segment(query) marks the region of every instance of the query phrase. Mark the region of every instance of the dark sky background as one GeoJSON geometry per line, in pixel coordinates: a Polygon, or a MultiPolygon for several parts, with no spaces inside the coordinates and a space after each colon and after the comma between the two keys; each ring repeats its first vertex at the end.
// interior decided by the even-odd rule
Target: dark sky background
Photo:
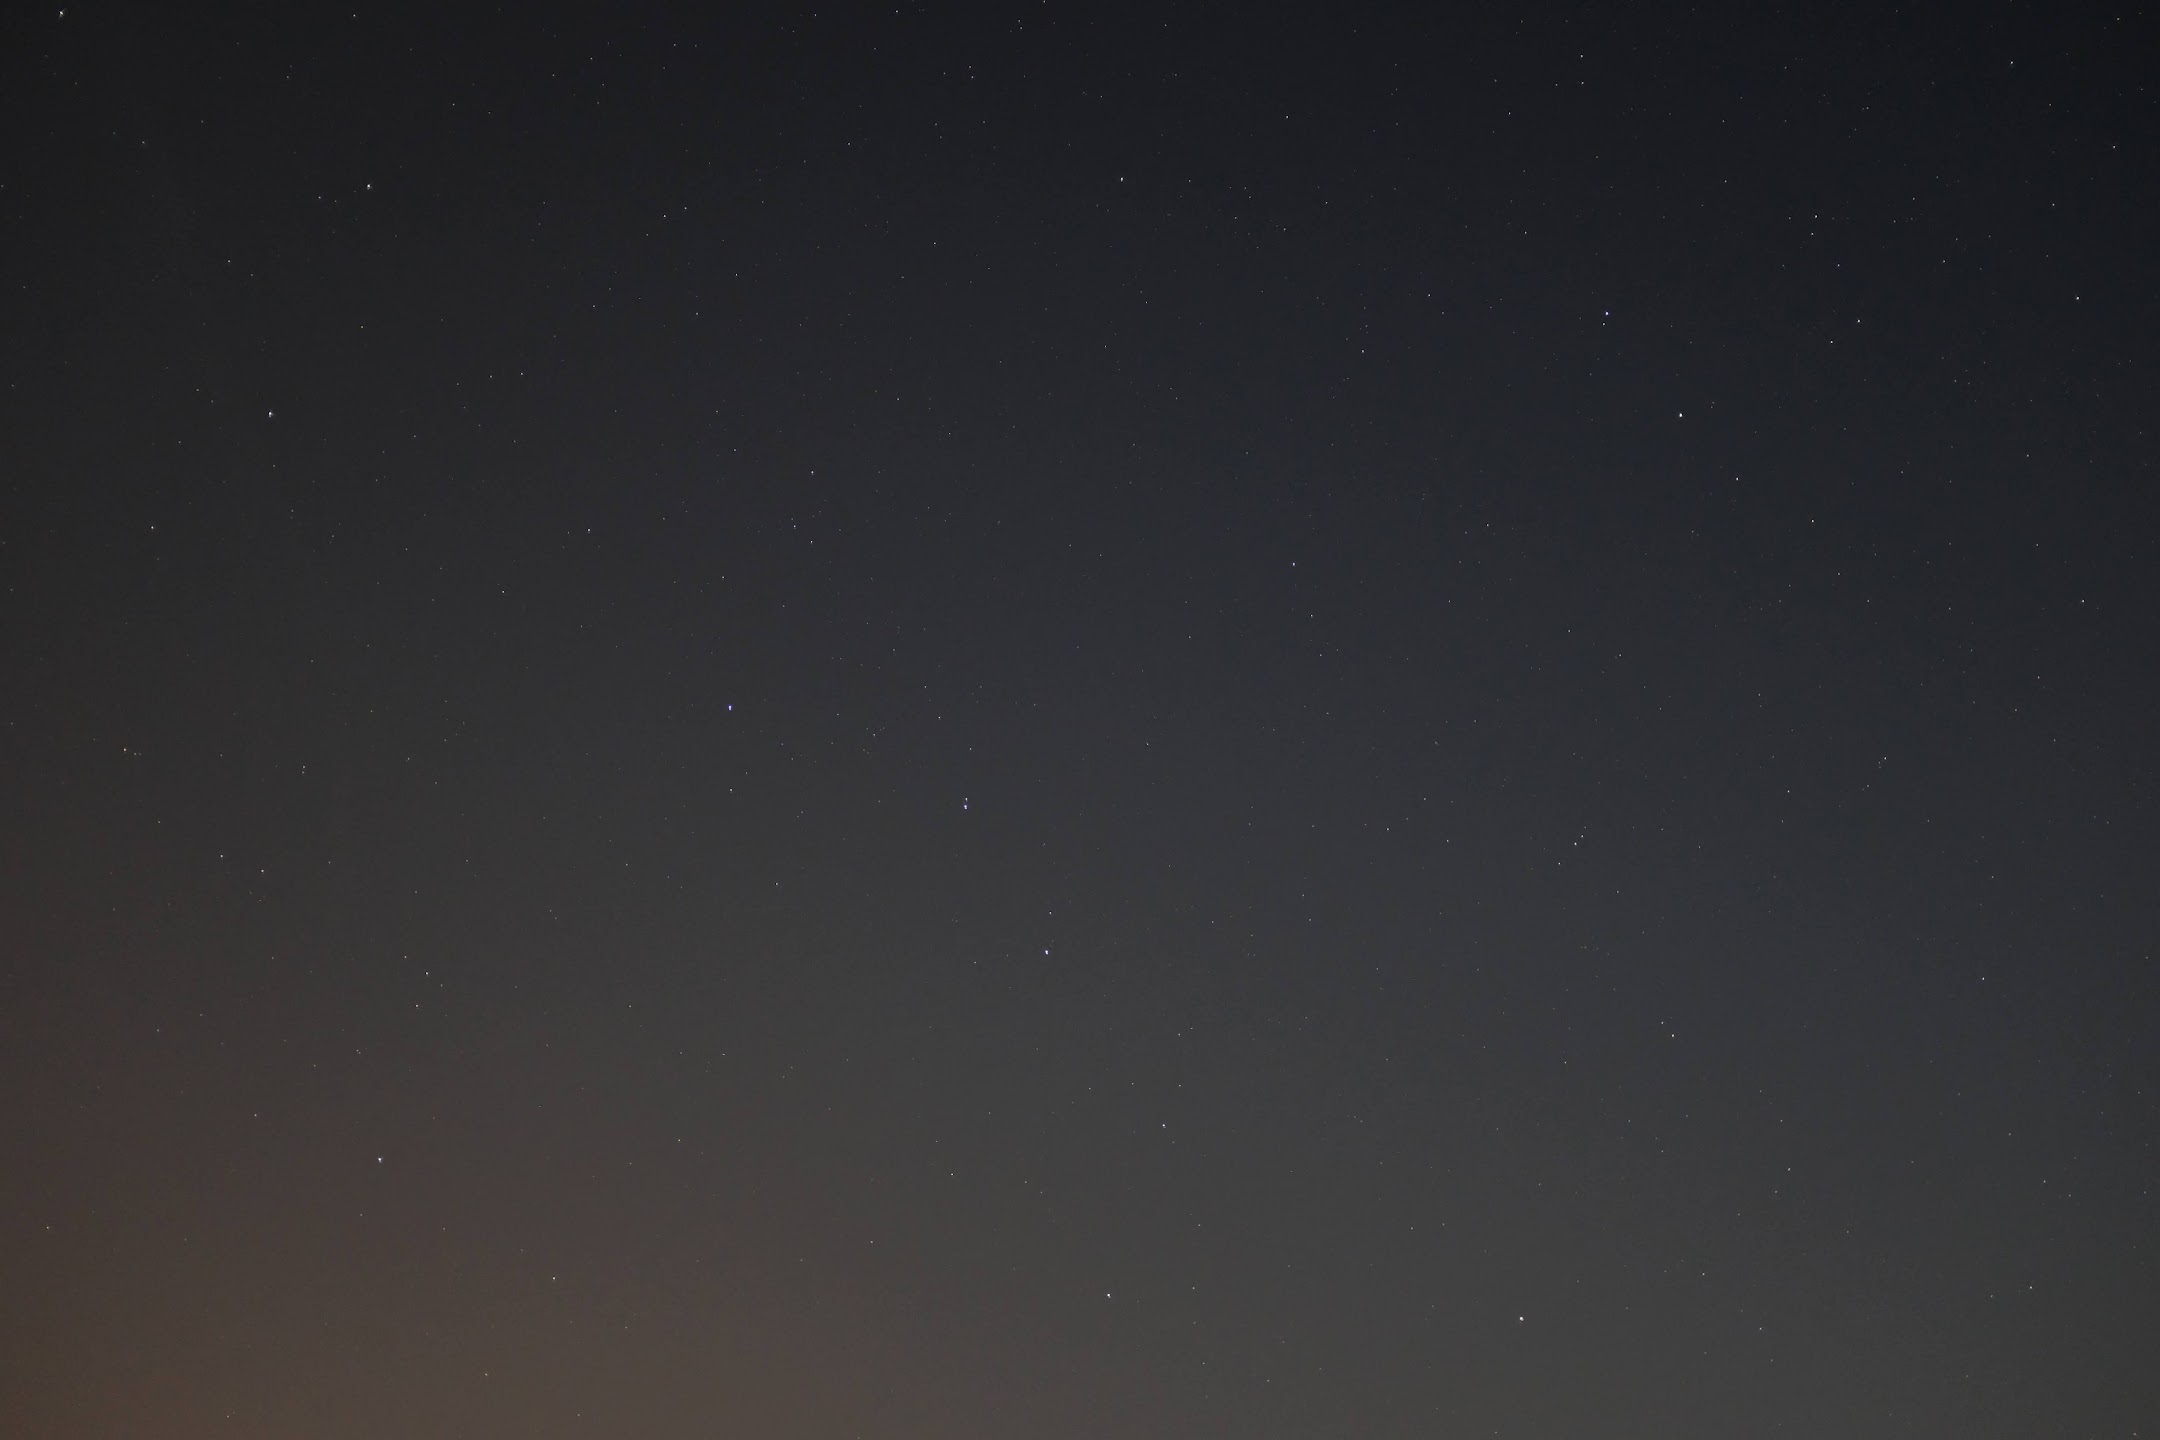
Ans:
{"type": "Polygon", "coordinates": [[[932,1437],[2136,1436],[2160,1423],[2160,755],[2156,152],[2149,25],[2069,5],[1262,8],[288,7],[85,4],[0,23],[0,1431],[24,1437],[932,1437]]]}

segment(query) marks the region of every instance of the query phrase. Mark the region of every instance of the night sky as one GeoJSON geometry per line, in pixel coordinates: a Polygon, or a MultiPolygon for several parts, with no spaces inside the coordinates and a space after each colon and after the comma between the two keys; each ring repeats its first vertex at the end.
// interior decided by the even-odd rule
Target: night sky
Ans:
{"type": "Polygon", "coordinates": [[[13,1437],[742,1437],[747,1440],[1306,1440],[1310,1437],[2121,1437],[2160,1431],[2160,137],[2151,28],[2135,6],[1325,7],[171,7],[88,2],[0,19],[0,1428],[13,1437]]]}

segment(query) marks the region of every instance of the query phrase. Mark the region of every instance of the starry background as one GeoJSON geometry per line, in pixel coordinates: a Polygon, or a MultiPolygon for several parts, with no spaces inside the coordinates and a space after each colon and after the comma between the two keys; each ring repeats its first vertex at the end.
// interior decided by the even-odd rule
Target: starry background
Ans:
{"type": "Polygon", "coordinates": [[[2028,5],[1441,10],[1111,9],[1056,1],[994,8],[81,7],[0,21],[0,676],[0,1429],[17,1436],[2130,1436],[2160,1417],[2160,1021],[2155,696],[2155,101],[2137,16],[2028,5]]]}

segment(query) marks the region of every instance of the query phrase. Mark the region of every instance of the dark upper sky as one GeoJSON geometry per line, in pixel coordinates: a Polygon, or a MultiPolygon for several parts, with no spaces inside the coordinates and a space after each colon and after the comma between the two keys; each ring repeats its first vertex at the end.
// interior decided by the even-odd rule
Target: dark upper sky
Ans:
{"type": "Polygon", "coordinates": [[[2146,27],[2071,6],[1420,9],[998,7],[229,10],[92,3],[10,13],[0,47],[0,1431],[27,1436],[864,1437],[2131,1436],[2160,1416],[2160,889],[2155,107],[2146,27]]]}

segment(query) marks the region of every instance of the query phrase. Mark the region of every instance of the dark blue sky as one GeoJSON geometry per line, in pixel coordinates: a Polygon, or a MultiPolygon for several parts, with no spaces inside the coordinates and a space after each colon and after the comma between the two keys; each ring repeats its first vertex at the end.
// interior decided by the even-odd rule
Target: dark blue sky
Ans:
{"type": "Polygon", "coordinates": [[[1372,18],[1317,10],[977,8],[172,13],[97,3],[5,22],[0,327],[0,1429],[20,1434],[941,1437],[2128,1435],[2157,1409],[2155,942],[2154,117],[2142,27],[2078,7],[1532,9],[1372,18]]]}

